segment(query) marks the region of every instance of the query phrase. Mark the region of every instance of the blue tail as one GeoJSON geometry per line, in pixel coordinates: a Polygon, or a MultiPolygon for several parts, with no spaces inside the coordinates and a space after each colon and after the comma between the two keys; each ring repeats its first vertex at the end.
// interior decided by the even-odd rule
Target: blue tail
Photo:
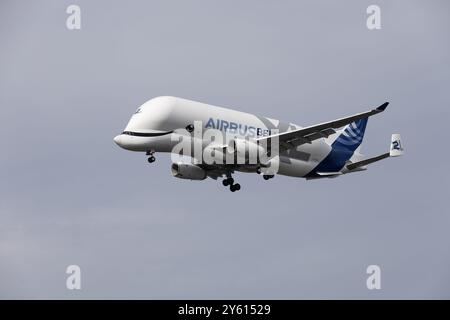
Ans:
{"type": "Polygon", "coordinates": [[[324,160],[321,161],[307,176],[313,176],[317,175],[317,172],[337,172],[341,170],[349,159],[351,158],[355,150],[359,147],[363,140],[368,118],[365,118],[352,123],[346,126],[345,130],[341,133],[331,146],[331,151],[324,160]]]}
{"type": "Polygon", "coordinates": [[[332,146],[333,149],[337,148],[347,150],[354,152],[359,146],[362,143],[368,119],[369,118],[365,118],[352,123],[348,125],[343,132],[335,141],[332,146]]]}

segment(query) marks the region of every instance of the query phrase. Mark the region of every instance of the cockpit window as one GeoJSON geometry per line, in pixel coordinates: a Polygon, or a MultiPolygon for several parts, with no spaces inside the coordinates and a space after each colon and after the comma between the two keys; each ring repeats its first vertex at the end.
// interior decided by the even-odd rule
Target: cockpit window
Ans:
{"type": "Polygon", "coordinates": [[[136,111],[135,114],[140,113],[142,111],[140,106],[136,111]]]}

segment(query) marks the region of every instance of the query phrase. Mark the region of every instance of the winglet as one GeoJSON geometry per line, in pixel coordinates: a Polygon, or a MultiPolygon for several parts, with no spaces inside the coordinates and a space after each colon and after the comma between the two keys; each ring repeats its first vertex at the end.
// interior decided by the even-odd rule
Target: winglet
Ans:
{"type": "Polygon", "coordinates": [[[390,102],[386,102],[384,103],[378,107],[377,106],[376,110],[381,112],[384,111],[387,107],[389,103],[390,102]]]}

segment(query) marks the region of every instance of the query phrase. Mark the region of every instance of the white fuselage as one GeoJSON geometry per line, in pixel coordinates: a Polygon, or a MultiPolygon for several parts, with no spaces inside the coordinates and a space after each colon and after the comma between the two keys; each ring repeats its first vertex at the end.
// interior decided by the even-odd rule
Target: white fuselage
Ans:
{"type": "MultiPolygon", "coordinates": [[[[274,129],[283,132],[301,128],[293,124],[230,109],[210,105],[179,98],[162,96],[152,99],[142,105],[130,119],[123,133],[118,136],[113,140],[123,148],[134,151],[172,152],[177,140],[173,138],[173,131],[185,128],[194,122],[202,124],[202,129],[217,129],[225,133],[231,131],[237,136],[257,138],[271,133],[274,129]]],[[[278,174],[297,177],[303,177],[313,170],[330,152],[332,141],[336,139],[337,133],[328,138],[316,140],[309,144],[304,144],[296,148],[280,154],[280,160],[278,174]]],[[[202,143],[203,147],[207,147],[207,143],[202,143]]]]}

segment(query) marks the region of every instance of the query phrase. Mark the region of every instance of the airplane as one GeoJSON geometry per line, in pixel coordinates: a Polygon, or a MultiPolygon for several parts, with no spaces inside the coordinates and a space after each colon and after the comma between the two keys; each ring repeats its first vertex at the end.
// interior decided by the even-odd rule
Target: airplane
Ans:
{"type": "Polygon", "coordinates": [[[345,174],[367,170],[368,165],[386,158],[403,155],[403,149],[400,134],[392,134],[390,151],[374,157],[366,158],[359,152],[369,117],[385,111],[389,103],[386,102],[371,110],[335,120],[305,127],[265,117],[230,109],[170,96],[160,96],[152,99],[141,105],[131,117],[123,132],[114,138],[114,142],[123,149],[146,153],[149,163],[154,163],[156,152],[178,154],[174,149],[183,137],[191,138],[194,142],[199,143],[201,151],[197,155],[191,151],[187,155],[189,160],[172,162],[171,171],[174,177],[191,180],[203,180],[209,177],[215,180],[223,178],[222,183],[233,192],[240,190],[240,184],[235,182],[233,175],[237,172],[256,173],[262,175],[265,180],[273,178],[275,174],[308,179],[335,178],[345,174]],[[203,135],[195,134],[210,130],[232,136],[229,141],[208,139],[203,135]],[[231,154],[233,162],[204,162],[201,158],[207,149],[221,160],[231,154]],[[258,150],[258,155],[252,163],[244,157],[250,157],[250,150],[258,150]],[[238,152],[244,161],[236,161],[238,152]],[[270,166],[277,169],[270,171],[270,166]],[[272,150],[277,152],[272,155],[272,150]]]}

